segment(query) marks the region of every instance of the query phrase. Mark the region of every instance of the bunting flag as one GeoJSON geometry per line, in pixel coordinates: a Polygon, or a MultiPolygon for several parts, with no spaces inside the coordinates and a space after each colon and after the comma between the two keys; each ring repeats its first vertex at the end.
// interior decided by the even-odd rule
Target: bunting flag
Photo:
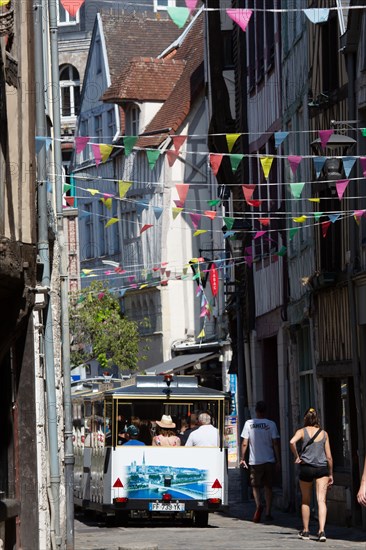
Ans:
{"type": "Polygon", "coordinates": [[[229,238],[235,235],[235,231],[228,231],[224,233],[223,236],[224,239],[229,238]]]}
{"type": "Polygon", "coordinates": [[[199,334],[198,333],[197,339],[203,339],[205,336],[205,331],[203,328],[199,334]]]}
{"type": "Polygon", "coordinates": [[[103,204],[105,205],[108,210],[111,210],[112,206],[112,198],[110,197],[106,197],[106,196],[100,199],[103,204]]]}
{"type": "Polygon", "coordinates": [[[149,207],[149,202],[147,201],[140,200],[135,202],[136,207],[136,211],[138,215],[141,215],[143,211],[149,207]]]}
{"type": "Polygon", "coordinates": [[[261,225],[268,226],[270,225],[270,218],[258,218],[258,220],[261,225]]]}
{"type": "Polygon", "coordinates": [[[100,147],[99,144],[91,144],[91,146],[93,154],[95,161],[96,166],[98,167],[102,160],[102,156],[100,151],[100,147]]]}
{"type": "Polygon", "coordinates": [[[209,219],[214,220],[217,214],[217,212],[215,211],[210,210],[206,210],[205,212],[204,210],[204,215],[209,218],[209,219]]]}
{"type": "Polygon", "coordinates": [[[186,6],[190,11],[190,13],[196,8],[198,1],[199,0],[185,0],[186,6]]]}
{"type": "Polygon", "coordinates": [[[64,184],[63,187],[63,192],[66,193],[73,187],[69,184],[64,184]]]}
{"type": "Polygon", "coordinates": [[[146,154],[148,159],[148,163],[151,170],[153,170],[159,157],[160,157],[161,151],[158,149],[146,149],[146,154]]]}
{"type": "Polygon", "coordinates": [[[46,146],[46,150],[47,152],[50,148],[52,142],[52,138],[51,137],[43,136],[37,136],[35,137],[36,147],[36,154],[38,154],[40,152],[44,145],[46,146]]]}
{"type": "Polygon", "coordinates": [[[286,246],[282,246],[278,252],[276,254],[279,256],[283,257],[286,253],[287,252],[287,248],[286,246]]]}
{"type": "Polygon", "coordinates": [[[361,168],[362,170],[363,176],[366,177],[366,157],[360,157],[359,159],[361,168]]]}
{"type": "Polygon", "coordinates": [[[185,202],[189,189],[190,185],[188,184],[183,184],[185,183],[181,184],[176,184],[176,188],[178,193],[181,204],[183,206],[185,202]]]}
{"type": "Polygon", "coordinates": [[[221,201],[221,199],[215,199],[207,201],[207,203],[208,205],[213,207],[214,206],[218,205],[221,201]]]}
{"type": "Polygon", "coordinates": [[[330,225],[331,225],[331,221],[325,221],[321,223],[322,229],[322,234],[323,238],[325,238],[330,225]]]}
{"type": "Polygon", "coordinates": [[[75,17],[80,8],[84,3],[85,0],[61,0],[61,3],[65,10],[66,11],[68,12],[71,17],[75,17]]]}
{"type": "Polygon", "coordinates": [[[324,215],[323,212],[314,212],[313,214],[316,221],[319,221],[320,217],[324,215]]]}
{"type": "Polygon", "coordinates": [[[228,8],[230,9],[226,9],[226,12],[229,17],[245,32],[252,14],[252,10],[248,9],[242,9],[228,8]]]}
{"type": "Polygon", "coordinates": [[[307,217],[308,216],[303,215],[303,216],[292,218],[294,222],[300,223],[304,223],[306,221],[307,217]]]}
{"type": "Polygon", "coordinates": [[[267,231],[263,231],[263,230],[261,231],[257,231],[254,237],[254,240],[261,237],[267,233],[267,231]]]}
{"type": "Polygon", "coordinates": [[[250,206],[255,207],[259,207],[262,203],[264,201],[260,200],[248,200],[247,203],[250,206]]]}
{"type": "Polygon", "coordinates": [[[270,171],[273,161],[273,157],[261,157],[260,160],[264,174],[265,178],[268,179],[270,171]]]}
{"type": "Polygon", "coordinates": [[[194,237],[199,236],[201,234],[203,234],[207,232],[207,230],[199,229],[197,229],[193,234],[194,237]]]}
{"type": "Polygon", "coordinates": [[[152,227],[154,226],[151,224],[147,224],[143,225],[143,226],[140,231],[140,235],[147,230],[152,227]]]}
{"type": "Polygon", "coordinates": [[[305,183],[291,183],[290,186],[291,194],[292,194],[294,198],[299,199],[303,190],[305,183]]]}
{"type": "Polygon", "coordinates": [[[197,230],[201,219],[201,214],[195,213],[189,213],[189,215],[195,230],[197,230]]]}
{"type": "Polygon", "coordinates": [[[244,256],[244,259],[247,264],[249,268],[251,268],[253,264],[253,256],[244,256]]]}
{"type": "Polygon", "coordinates": [[[227,134],[226,137],[228,148],[230,154],[237,140],[241,135],[242,134],[237,133],[235,134],[227,134]]]}
{"type": "Polygon", "coordinates": [[[179,158],[179,154],[177,152],[170,150],[166,150],[165,152],[167,157],[169,166],[172,167],[177,159],[179,158]]]}
{"type": "Polygon", "coordinates": [[[138,136],[124,136],[123,141],[123,143],[126,157],[127,156],[129,156],[133,149],[138,139],[138,136]]]}
{"type": "Polygon", "coordinates": [[[172,210],[173,219],[174,221],[181,212],[182,212],[183,208],[173,207],[172,210]]]}
{"type": "Polygon", "coordinates": [[[242,154],[229,154],[231,166],[233,172],[235,173],[241,161],[244,157],[244,155],[242,154]]]}
{"type": "Polygon", "coordinates": [[[365,137],[366,137],[366,128],[362,128],[361,131],[362,136],[365,137]]]}
{"type": "Polygon", "coordinates": [[[187,138],[187,136],[185,135],[175,135],[177,136],[172,136],[172,138],[174,149],[177,154],[179,154],[181,148],[187,138]]]}
{"type": "Polygon", "coordinates": [[[228,230],[230,231],[233,227],[235,220],[235,218],[233,217],[223,217],[223,220],[228,230]]]}
{"type": "Polygon", "coordinates": [[[320,130],[318,131],[321,144],[322,148],[325,148],[331,136],[334,132],[334,130],[332,129],[330,130],[320,130]]]}
{"type": "Polygon", "coordinates": [[[187,21],[190,14],[190,10],[186,7],[167,7],[167,11],[173,22],[180,28],[184,27],[184,26],[187,21]]]}
{"type": "Polygon", "coordinates": [[[319,157],[315,157],[313,158],[314,166],[316,172],[316,176],[318,179],[320,175],[326,160],[326,157],[321,157],[321,156],[319,157]]]}
{"type": "Polygon", "coordinates": [[[320,203],[320,198],[316,197],[317,198],[308,198],[308,200],[309,202],[320,203]]]}
{"type": "Polygon", "coordinates": [[[110,218],[105,225],[105,228],[107,228],[115,223],[116,223],[120,220],[118,218],[112,217],[114,218],[110,218]]]}
{"type": "Polygon", "coordinates": [[[340,180],[336,182],[336,188],[339,199],[341,200],[346,189],[349,183],[349,180],[340,180]]]}
{"type": "Polygon", "coordinates": [[[93,196],[100,193],[99,192],[99,191],[95,189],[87,188],[86,191],[87,191],[93,196]]]}
{"type": "Polygon", "coordinates": [[[5,5],[9,4],[10,0],[0,0],[0,6],[7,6],[5,5]]]}
{"type": "Polygon", "coordinates": [[[181,208],[183,208],[184,204],[180,201],[182,200],[176,200],[176,198],[173,202],[175,203],[176,207],[181,208]]]}
{"type": "Polygon", "coordinates": [[[101,159],[104,164],[108,159],[113,149],[113,147],[112,145],[104,144],[100,144],[99,147],[100,147],[101,159]]]}
{"type": "Polygon", "coordinates": [[[280,131],[282,132],[275,132],[274,136],[275,138],[275,148],[277,149],[289,135],[289,132],[284,132],[280,131]]]}
{"type": "Polygon", "coordinates": [[[303,9],[303,11],[309,20],[314,24],[323,23],[327,21],[328,19],[330,10],[326,8],[311,8],[307,9],[303,9]]]}
{"type": "Polygon", "coordinates": [[[65,199],[65,201],[69,207],[74,207],[75,199],[75,197],[66,196],[65,199]]]}
{"type": "Polygon", "coordinates": [[[120,198],[124,198],[127,192],[131,186],[132,184],[132,182],[124,181],[123,180],[119,180],[118,182],[119,190],[119,196],[120,198]]]}
{"type": "Polygon", "coordinates": [[[242,188],[244,196],[246,202],[250,201],[253,195],[254,191],[256,187],[256,184],[250,184],[246,185],[242,185],[242,188]]]}
{"type": "Polygon", "coordinates": [[[355,211],[354,212],[354,218],[357,224],[359,225],[361,217],[365,215],[366,211],[366,210],[357,210],[355,211]]]}
{"type": "Polygon", "coordinates": [[[355,157],[350,157],[352,156],[348,157],[343,157],[343,167],[346,177],[347,178],[348,178],[353,167],[355,163],[357,158],[355,157]]]}
{"type": "Polygon", "coordinates": [[[289,240],[291,241],[299,230],[298,226],[297,228],[290,228],[289,233],[289,240]]]}
{"type": "Polygon", "coordinates": [[[288,156],[288,158],[289,164],[293,174],[295,175],[297,169],[302,159],[302,157],[300,156],[288,156]]]}
{"type": "Polygon", "coordinates": [[[90,138],[89,137],[79,136],[75,138],[75,146],[76,154],[81,154],[86,147],[86,146],[90,138]]]}
{"type": "Polygon", "coordinates": [[[335,214],[328,214],[328,217],[331,222],[331,223],[335,223],[339,219],[341,214],[339,213],[335,214]]]}
{"type": "Polygon", "coordinates": [[[156,218],[158,220],[163,212],[163,208],[158,206],[153,206],[153,210],[156,218]]]}
{"type": "Polygon", "coordinates": [[[215,176],[216,176],[220,167],[223,157],[223,155],[221,154],[210,154],[209,156],[209,160],[212,171],[215,176]]]}

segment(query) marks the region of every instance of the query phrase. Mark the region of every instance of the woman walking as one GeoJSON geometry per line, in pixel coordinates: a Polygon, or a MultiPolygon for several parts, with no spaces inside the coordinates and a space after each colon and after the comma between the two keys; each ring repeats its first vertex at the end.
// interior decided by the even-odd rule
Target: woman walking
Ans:
{"type": "Polygon", "coordinates": [[[330,448],[328,434],[320,427],[320,423],[317,412],[314,408],[309,408],[304,415],[304,428],[297,430],[290,442],[290,447],[295,459],[295,463],[300,465],[299,476],[299,480],[302,497],[302,503],[301,508],[303,527],[298,536],[302,539],[307,540],[310,538],[309,530],[310,510],[311,493],[314,479],[316,484],[316,495],[318,506],[319,526],[318,537],[318,541],[322,542],[326,542],[325,529],[325,525],[327,512],[326,499],[328,487],[333,484],[333,461],[330,448]],[[297,443],[302,441],[302,450],[299,454],[297,450],[297,443]]]}

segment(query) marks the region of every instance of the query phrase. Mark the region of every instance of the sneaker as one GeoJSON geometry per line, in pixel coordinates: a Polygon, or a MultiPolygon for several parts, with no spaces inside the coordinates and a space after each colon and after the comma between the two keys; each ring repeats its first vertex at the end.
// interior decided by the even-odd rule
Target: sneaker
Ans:
{"type": "Polygon", "coordinates": [[[326,537],[324,531],[323,531],[318,534],[318,541],[321,542],[326,542],[326,537]]]}
{"type": "Polygon", "coordinates": [[[260,522],[261,517],[263,509],[263,507],[261,504],[256,510],[253,517],[253,522],[258,523],[260,522]]]}
{"type": "Polygon", "coordinates": [[[301,531],[298,533],[298,537],[301,539],[306,540],[310,540],[310,533],[307,531],[301,531]]]}

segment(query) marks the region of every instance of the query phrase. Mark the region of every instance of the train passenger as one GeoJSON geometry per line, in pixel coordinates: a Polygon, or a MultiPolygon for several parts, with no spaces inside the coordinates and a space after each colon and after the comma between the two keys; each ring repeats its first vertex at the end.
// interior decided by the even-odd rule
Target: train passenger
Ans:
{"type": "Polygon", "coordinates": [[[157,427],[157,435],[154,437],[152,442],[153,446],[180,446],[180,440],[175,431],[176,425],[172,420],[171,415],[163,415],[160,421],[156,421],[157,427]]]}
{"type": "Polygon", "coordinates": [[[150,420],[147,420],[143,419],[140,421],[140,425],[139,427],[140,433],[138,439],[144,443],[146,445],[152,445],[152,435],[151,430],[152,428],[150,420]]]}
{"type": "Polygon", "coordinates": [[[134,445],[137,446],[143,446],[146,444],[139,440],[138,441],[139,432],[140,434],[139,428],[134,425],[130,425],[127,429],[127,433],[129,437],[128,441],[123,445],[128,446],[134,445]]]}
{"type": "Polygon", "coordinates": [[[219,445],[219,433],[218,429],[214,427],[211,423],[211,416],[206,413],[201,413],[198,418],[199,427],[190,434],[186,443],[186,446],[190,446],[215,447],[219,445]]]}

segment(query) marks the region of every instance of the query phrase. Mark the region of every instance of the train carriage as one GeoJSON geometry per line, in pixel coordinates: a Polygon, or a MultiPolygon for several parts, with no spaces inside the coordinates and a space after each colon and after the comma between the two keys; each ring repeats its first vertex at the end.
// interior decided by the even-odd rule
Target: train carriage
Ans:
{"type": "Polygon", "coordinates": [[[121,387],[97,392],[83,392],[73,397],[75,461],[74,500],[76,505],[86,510],[94,510],[116,518],[121,523],[132,517],[152,518],[171,515],[177,518],[188,518],[197,526],[207,526],[209,512],[222,509],[227,503],[227,455],[224,445],[224,420],[227,407],[226,393],[199,386],[195,376],[142,376],[137,376],[128,384],[124,383],[121,387]],[[145,445],[138,446],[122,444],[121,433],[134,417],[155,422],[163,415],[170,415],[178,424],[182,417],[190,418],[197,411],[210,413],[213,424],[219,429],[219,443],[217,447],[189,447],[183,446],[169,447],[145,445]]]}

